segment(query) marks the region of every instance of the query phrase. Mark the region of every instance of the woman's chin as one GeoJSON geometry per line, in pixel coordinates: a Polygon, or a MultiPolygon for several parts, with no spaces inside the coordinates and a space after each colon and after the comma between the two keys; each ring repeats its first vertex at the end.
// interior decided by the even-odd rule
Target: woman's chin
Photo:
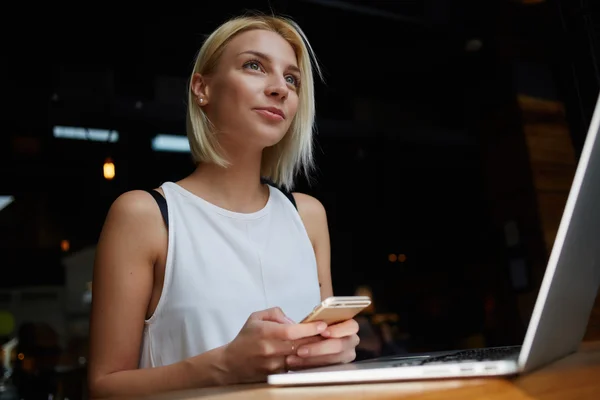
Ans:
{"type": "Polygon", "coordinates": [[[265,132],[261,132],[254,135],[254,140],[251,141],[258,144],[260,147],[266,148],[274,146],[280,142],[286,134],[280,132],[269,134],[265,132]]]}

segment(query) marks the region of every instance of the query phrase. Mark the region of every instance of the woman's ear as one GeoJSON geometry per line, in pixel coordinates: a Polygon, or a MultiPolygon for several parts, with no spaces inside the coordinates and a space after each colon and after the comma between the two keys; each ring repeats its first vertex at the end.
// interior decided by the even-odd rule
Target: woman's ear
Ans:
{"type": "Polygon", "coordinates": [[[204,77],[198,73],[194,73],[192,77],[191,88],[192,92],[193,92],[197,102],[200,106],[204,106],[208,104],[208,96],[205,77],[204,77]]]}

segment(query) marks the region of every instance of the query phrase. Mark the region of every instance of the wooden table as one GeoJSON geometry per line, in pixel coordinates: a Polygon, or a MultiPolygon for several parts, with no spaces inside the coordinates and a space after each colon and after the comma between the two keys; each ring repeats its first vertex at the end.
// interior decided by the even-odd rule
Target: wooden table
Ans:
{"type": "Polygon", "coordinates": [[[219,400],[234,399],[254,400],[263,399],[301,400],[322,399],[330,400],[379,399],[485,399],[489,400],[504,399],[600,399],[600,341],[584,343],[578,352],[529,375],[513,378],[498,378],[447,380],[325,386],[273,388],[264,384],[254,385],[239,385],[227,387],[212,388],[172,393],[154,397],[153,399],[219,400]]]}

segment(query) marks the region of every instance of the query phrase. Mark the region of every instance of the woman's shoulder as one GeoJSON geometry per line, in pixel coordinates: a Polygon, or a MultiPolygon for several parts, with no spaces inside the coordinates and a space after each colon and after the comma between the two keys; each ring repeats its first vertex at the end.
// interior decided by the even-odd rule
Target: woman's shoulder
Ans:
{"type": "Polygon", "coordinates": [[[162,245],[166,232],[159,209],[150,193],[143,190],[133,190],[121,194],[112,203],[106,217],[100,238],[100,242],[109,246],[98,246],[103,249],[107,248],[114,252],[116,248],[121,248],[120,244],[128,244],[124,247],[129,248],[134,244],[139,252],[147,252],[149,257],[153,258],[162,245]]]}
{"type": "Polygon", "coordinates": [[[132,190],[123,193],[114,200],[109,209],[106,217],[104,229],[132,232],[145,236],[151,233],[162,234],[161,227],[163,225],[161,213],[156,201],[151,194],[144,190],[132,190]]]}
{"type": "Polygon", "coordinates": [[[312,219],[319,219],[326,218],[326,212],[325,208],[321,202],[316,198],[310,195],[303,193],[297,192],[293,192],[292,194],[296,202],[299,213],[304,217],[312,219]]]}
{"type": "Polygon", "coordinates": [[[328,226],[326,210],[322,203],[316,198],[307,194],[296,192],[292,193],[297,205],[298,212],[313,245],[324,240],[328,240],[328,226]]]}
{"type": "Polygon", "coordinates": [[[156,202],[151,195],[151,194],[144,190],[132,190],[123,193],[114,200],[109,210],[109,214],[115,214],[119,216],[130,218],[151,218],[156,215],[157,210],[156,206],[156,202]]]}

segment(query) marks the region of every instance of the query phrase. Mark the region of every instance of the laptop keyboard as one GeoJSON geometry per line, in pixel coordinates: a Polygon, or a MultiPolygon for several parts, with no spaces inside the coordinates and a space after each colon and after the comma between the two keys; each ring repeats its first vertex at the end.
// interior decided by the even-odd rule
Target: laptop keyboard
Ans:
{"type": "Polygon", "coordinates": [[[517,359],[521,348],[521,346],[509,346],[505,347],[502,347],[464,350],[453,353],[443,355],[424,358],[411,358],[396,360],[392,365],[396,367],[401,366],[432,365],[446,363],[476,362],[485,361],[491,361],[511,359],[517,359]]]}

